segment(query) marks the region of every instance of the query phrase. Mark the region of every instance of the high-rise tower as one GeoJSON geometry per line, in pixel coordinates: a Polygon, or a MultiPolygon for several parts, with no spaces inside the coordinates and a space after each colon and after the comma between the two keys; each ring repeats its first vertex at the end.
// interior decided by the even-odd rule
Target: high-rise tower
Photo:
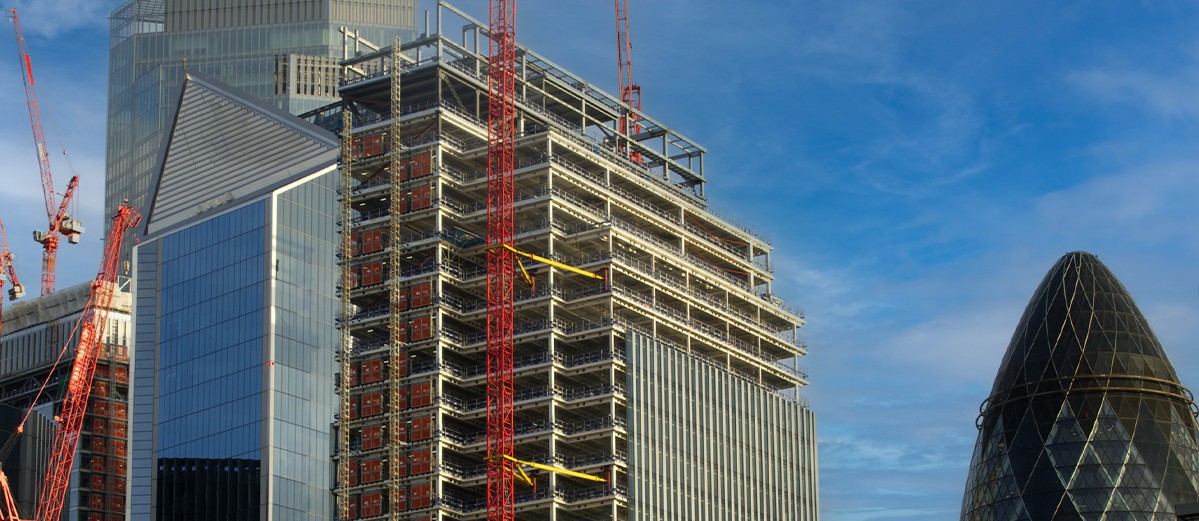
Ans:
{"type": "MultiPolygon", "coordinates": [[[[337,100],[337,61],[371,48],[369,42],[389,43],[396,35],[406,40],[413,38],[416,0],[128,0],[111,13],[105,212],[110,215],[125,198],[136,208],[148,208],[165,135],[171,126],[172,105],[186,70],[216,79],[296,115],[337,100]],[[348,36],[353,36],[356,47],[343,45],[348,36]]],[[[122,257],[128,258],[129,245],[122,257]]]]}
{"type": "Polygon", "coordinates": [[[189,74],[174,107],[175,117],[152,205],[145,213],[147,233],[135,249],[134,294],[135,339],[132,377],[129,497],[129,519],[141,521],[210,520],[327,520],[332,518],[330,432],[337,404],[333,389],[335,342],[337,140],[334,135],[216,81],[189,74]]]}
{"type": "MultiPolygon", "coordinates": [[[[797,362],[807,351],[797,332],[804,320],[772,294],[771,247],[765,239],[712,213],[704,197],[704,148],[642,113],[636,116],[643,132],[624,136],[617,127],[630,107],[527,49],[516,49],[515,247],[541,259],[522,257],[514,293],[514,457],[605,478],[605,484],[528,467],[536,486],[517,486],[516,519],[592,520],[757,519],[815,520],[817,513],[814,417],[797,391],[808,382],[797,362]]],[[[488,59],[486,26],[449,6],[439,3],[437,17],[452,17],[453,36],[436,35],[347,61],[343,95],[341,296],[340,411],[336,432],[340,519],[475,520],[486,518],[486,285],[488,59]]]]}
{"type": "Polygon", "coordinates": [[[1175,505],[1199,501],[1199,433],[1192,394],[1182,386],[1162,347],[1126,289],[1094,255],[1077,251],[1063,256],[1048,273],[1032,297],[1016,329],[979,419],[979,433],[961,511],[962,521],[1175,520],[1175,505]]]}

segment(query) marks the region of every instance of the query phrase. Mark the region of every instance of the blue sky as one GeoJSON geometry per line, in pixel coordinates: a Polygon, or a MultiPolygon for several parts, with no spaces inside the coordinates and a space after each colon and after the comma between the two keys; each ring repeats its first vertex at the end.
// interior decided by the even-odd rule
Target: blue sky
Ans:
{"type": "MultiPolygon", "coordinates": [[[[1199,387],[1199,41],[1199,3],[1169,0],[992,2],[755,0],[734,3],[710,0],[630,0],[635,63],[646,112],[708,147],[709,196],[714,206],[774,238],[777,293],[807,312],[809,396],[819,420],[822,520],[835,521],[956,519],[975,432],[974,421],[1023,306],[1047,269],[1068,250],[1095,252],[1128,287],[1168,351],[1185,385],[1199,387]]],[[[59,286],[86,280],[95,273],[102,229],[107,14],[118,2],[89,0],[17,2],[31,46],[52,150],[66,146],[83,181],[79,210],[90,230],[82,246],[63,246],[59,286]]],[[[0,144],[0,209],[26,285],[36,294],[39,256],[28,230],[46,225],[11,33],[0,40],[0,144]]],[[[597,85],[615,90],[614,12],[610,2],[519,1],[518,40],[597,85]]],[[[56,151],[54,164],[59,188],[71,170],[56,151]]],[[[486,3],[463,0],[458,5],[484,19],[486,3]]]]}

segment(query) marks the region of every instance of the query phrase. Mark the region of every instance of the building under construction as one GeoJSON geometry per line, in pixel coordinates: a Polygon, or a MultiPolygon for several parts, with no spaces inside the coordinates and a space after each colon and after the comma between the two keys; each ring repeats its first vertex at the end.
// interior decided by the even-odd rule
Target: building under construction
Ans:
{"type": "MultiPolygon", "coordinates": [[[[84,283],[32,300],[24,301],[4,309],[4,333],[0,339],[0,404],[16,408],[17,415],[5,413],[4,417],[15,421],[0,428],[11,432],[24,419],[24,433],[18,451],[45,452],[31,460],[26,456],[13,468],[7,469],[22,514],[32,517],[34,504],[44,480],[45,467],[57,423],[51,424],[49,419],[58,416],[67,390],[67,380],[73,368],[79,337],[76,327],[92,292],[91,283],[84,283]],[[24,412],[32,407],[35,411],[25,420],[24,412]]],[[[119,289],[113,294],[81,433],[67,501],[64,519],[75,521],[112,521],[125,519],[128,475],[128,405],[130,370],[128,354],[132,299],[127,289],[119,289]]]]}
{"type": "MultiPolygon", "coordinates": [[[[808,382],[797,362],[807,351],[797,332],[804,319],[772,294],[771,246],[766,239],[712,212],[705,199],[704,148],[530,50],[520,48],[516,72],[515,248],[522,253],[515,299],[515,458],[597,477],[600,481],[524,466],[533,483],[516,490],[517,519],[817,519],[817,465],[814,417],[797,390],[808,382]],[[636,117],[638,133],[621,134],[621,117],[636,117]]],[[[399,48],[386,48],[343,62],[342,113],[314,114],[317,119],[343,117],[342,186],[340,413],[335,430],[339,519],[469,520],[486,518],[486,276],[488,60],[486,26],[439,2],[434,29],[399,48]],[[443,23],[463,30],[441,35],[443,23]]]]}

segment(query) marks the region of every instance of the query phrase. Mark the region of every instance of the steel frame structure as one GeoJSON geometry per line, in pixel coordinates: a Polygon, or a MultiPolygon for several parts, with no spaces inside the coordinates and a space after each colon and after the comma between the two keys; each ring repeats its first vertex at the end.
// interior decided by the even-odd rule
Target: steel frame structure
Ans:
{"type": "Polygon", "coordinates": [[[362,54],[343,62],[343,237],[342,260],[342,413],[338,421],[338,500],[345,519],[468,520],[554,517],[560,521],[627,518],[629,498],[625,339],[634,332],[653,336],[771,391],[787,391],[807,384],[796,362],[806,351],[796,332],[803,319],[771,295],[770,242],[732,221],[712,215],[704,198],[704,148],[530,50],[512,46],[513,108],[504,110],[492,55],[507,34],[438,1],[438,28],[446,14],[466,20],[459,39],[430,29],[416,41],[362,54]],[[537,487],[502,482],[520,468],[496,460],[532,462],[537,487]],[[538,278],[535,288],[521,281],[515,251],[529,253],[524,267],[538,278]],[[632,136],[620,132],[620,117],[634,112],[643,131],[632,136]],[[500,225],[504,191],[511,190],[512,230],[500,225]],[[603,484],[545,470],[550,466],[607,479],[603,484]],[[562,267],[607,275],[598,280],[562,267]],[[500,175],[510,161],[511,175],[500,175]]]}

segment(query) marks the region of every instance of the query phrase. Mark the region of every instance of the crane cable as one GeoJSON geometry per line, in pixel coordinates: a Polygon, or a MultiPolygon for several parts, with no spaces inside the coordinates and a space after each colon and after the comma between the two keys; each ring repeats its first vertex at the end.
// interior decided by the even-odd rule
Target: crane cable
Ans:
{"type": "Polygon", "coordinates": [[[52,365],[45,379],[27,409],[24,416],[6,442],[3,447],[0,447],[0,460],[6,459],[9,454],[15,446],[19,436],[23,431],[24,425],[30,416],[49,383],[54,376],[56,369],[62,360],[70,344],[70,339],[75,338],[85,317],[82,313],[68,336],[68,340],[63,346],[55,361],[52,365]]]}

